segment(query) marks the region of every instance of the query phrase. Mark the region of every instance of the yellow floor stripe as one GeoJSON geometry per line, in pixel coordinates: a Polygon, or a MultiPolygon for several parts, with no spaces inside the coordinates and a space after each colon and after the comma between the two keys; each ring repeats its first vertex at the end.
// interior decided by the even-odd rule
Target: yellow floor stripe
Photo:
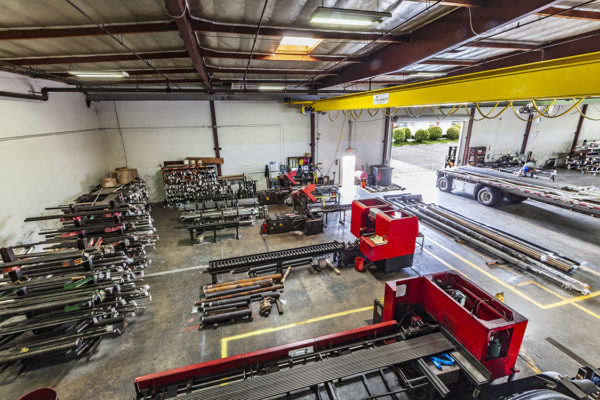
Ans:
{"type": "Polygon", "coordinates": [[[600,276],[600,272],[597,271],[584,266],[579,266],[579,268],[589,272],[596,275],[600,276]]]}
{"type": "Polygon", "coordinates": [[[226,337],[221,339],[221,357],[223,358],[227,357],[228,349],[228,342],[241,339],[273,332],[291,328],[298,326],[321,321],[329,319],[365,311],[373,310],[373,306],[368,306],[366,307],[358,308],[335,313],[317,317],[298,322],[288,324],[274,327],[261,329],[237,335],[226,337]]]}
{"type": "Polygon", "coordinates": [[[597,291],[587,295],[583,295],[568,299],[564,297],[564,300],[554,303],[546,305],[545,308],[548,309],[557,307],[562,306],[567,304],[571,304],[591,298],[595,297],[600,296],[600,291],[597,291]]]}
{"type": "Polygon", "coordinates": [[[466,274],[465,274],[453,266],[431,252],[426,249],[424,249],[424,253],[425,252],[431,256],[450,269],[451,269],[457,272],[466,277],[466,274]]]}
{"type": "MultiPolygon", "coordinates": [[[[428,241],[432,243],[446,251],[481,273],[523,298],[529,301],[533,304],[542,309],[549,309],[568,304],[572,305],[579,309],[600,320],[600,315],[578,304],[577,301],[585,300],[587,298],[598,296],[600,292],[595,292],[589,295],[579,296],[574,298],[568,299],[561,295],[536,282],[533,284],[564,300],[546,305],[544,305],[536,301],[529,296],[517,289],[515,287],[504,282],[487,271],[469,261],[446,247],[429,238],[428,241]]],[[[523,276],[523,275],[516,273],[518,275],[523,276]]]]}
{"type": "Polygon", "coordinates": [[[543,305],[538,302],[514,287],[504,282],[492,274],[459,255],[451,250],[440,244],[428,237],[428,241],[432,243],[441,248],[447,252],[451,254],[473,268],[499,284],[505,287],[519,296],[529,301],[540,308],[543,308],[543,305]]]}

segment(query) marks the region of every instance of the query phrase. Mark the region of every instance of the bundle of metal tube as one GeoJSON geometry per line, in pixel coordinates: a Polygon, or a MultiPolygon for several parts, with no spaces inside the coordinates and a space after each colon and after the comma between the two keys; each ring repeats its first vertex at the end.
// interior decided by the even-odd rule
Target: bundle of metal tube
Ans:
{"type": "Polygon", "coordinates": [[[147,247],[153,248],[158,239],[150,213],[147,190],[144,181],[137,178],[130,183],[114,188],[106,188],[96,187],[89,194],[80,196],[72,204],[49,207],[45,210],[56,210],[60,212],[27,218],[26,222],[49,220],[56,220],[61,224],[55,228],[43,230],[39,234],[45,236],[45,240],[27,244],[20,247],[39,245],[43,246],[47,249],[59,249],[78,247],[84,249],[93,244],[100,243],[110,243],[118,250],[124,251],[129,257],[144,257],[147,247]]]}
{"type": "Polygon", "coordinates": [[[251,302],[266,299],[279,302],[279,294],[278,290],[283,289],[283,284],[275,284],[275,281],[282,281],[282,274],[273,274],[266,276],[243,279],[206,285],[202,289],[204,298],[195,302],[202,314],[200,319],[202,326],[233,320],[238,321],[247,319],[252,320],[251,302]]]}
{"type": "Polygon", "coordinates": [[[154,232],[144,181],[137,179],[129,184],[114,188],[96,188],[86,195],[82,195],[72,204],[46,208],[52,213],[26,219],[29,221],[58,221],[59,227],[41,232],[47,238],[39,242],[0,249],[0,269],[3,273],[0,277],[0,364],[43,357],[56,360],[93,353],[103,338],[121,334],[127,325],[126,321],[145,309],[144,301],[151,299],[148,286],[143,284],[144,271],[150,263],[145,248],[154,245],[157,238],[154,232]]]}
{"type": "MultiPolygon", "coordinates": [[[[71,250],[33,253],[12,256],[13,261],[0,263],[0,267],[4,273],[0,279],[0,357],[1,364],[51,355],[55,359],[80,355],[94,349],[101,338],[120,334],[126,326],[127,319],[146,308],[138,302],[150,298],[149,287],[141,283],[143,264],[133,263],[133,259],[115,251],[114,247],[107,245],[93,248],[86,251],[75,251],[71,250]]],[[[4,248],[2,256],[11,255],[10,249],[4,248]]]]}
{"type": "Polygon", "coordinates": [[[480,248],[521,269],[538,275],[568,290],[574,291],[585,295],[590,293],[589,284],[580,281],[567,274],[578,268],[578,263],[570,259],[496,229],[491,228],[461,215],[433,204],[427,204],[417,200],[408,200],[400,196],[386,196],[387,200],[392,202],[403,210],[416,216],[421,220],[466,242],[480,248]]]}

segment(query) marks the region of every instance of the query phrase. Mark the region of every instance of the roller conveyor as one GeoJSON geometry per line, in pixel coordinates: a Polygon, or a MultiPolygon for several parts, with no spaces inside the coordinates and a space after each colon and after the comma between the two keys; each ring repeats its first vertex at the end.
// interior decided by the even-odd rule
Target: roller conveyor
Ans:
{"type": "Polygon", "coordinates": [[[418,359],[453,349],[455,347],[440,333],[434,333],[428,335],[362,351],[358,351],[345,355],[294,367],[276,372],[222,385],[215,386],[177,398],[183,400],[209,399],[214,400],[228,399],[245,400],[256,400],[276,397],[294,391],[373,370],[418,359]]]}
{"type": "Polygon", "coordinates": [[[221,273],[225,273],[230,271],[239,272],[247,271],[251,267],[272,263],[276,263],[280,265],[285,261],[293,260],[298,258],[313,257],[333,253],[338,253],[344,250],[344,244],[334,241],[334,242],[269,252],[262,253],[224,259],[210,261],[207,272],[211,274],[215,284],[216,280],[216,276],[221,273]]]}

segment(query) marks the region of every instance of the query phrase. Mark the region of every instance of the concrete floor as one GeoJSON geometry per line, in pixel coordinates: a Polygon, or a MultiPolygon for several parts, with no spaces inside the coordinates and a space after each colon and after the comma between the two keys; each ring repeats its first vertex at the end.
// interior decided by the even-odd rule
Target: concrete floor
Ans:
{"type": "MultiPolygon", "coordinates": [[[[574,276],[590,283],[593,294],[587,297],[579,297],[535,277],[503,266],[488,267],[485,263],[490,257],[461,245],[425,225],[420,225],[425,237],[425,249],[416,253],[413,268],[395,274],[361,273],[345,268],[339,277],[330,271],[316,272],[307,267],[295,269],[284,287],[284,315],[271,314],[268,318],[257,317],[251,322],[198,331],[198,315],[192,313],[193,303],[198,299],[201,286],[210,282],[210,276],[202,272],[209,260],[275,250],[336,240],[353,240],[346,227],[331,218],[325,234],[306,237],[283,234],[261,237],[258,224],[240,229],[241,239],[236,241],[231,230],[220,232],[217,243],[208,242],[191,246],[188,233],[179,222],[177,211],[156,207],[152,211],[160,238],[146,282],[150,285],[153,299],[145,313],[135,319],[122,336],[103,341],[92,361],[79,360],[56,365],[38,366],[17,377],[12,367],[0,374],[0,399],[13,399],[35,388],[47,386],[57,389],[61,400],[82,399],[130,399],[134,397],[133,379],[137,376],[361,326],[372,316],[373,299],[383,296],[384,280],[454,268],[462,272],[490,293],[504,292],[506,303],[527,317],[529,322],[518,366],[523,374],[532,374],[536,368],[573,374],[578,365],[545,341],[545,337],[552,336],[596,365],[600,365],[600,340],[597,334],[600,323],[600,271],[600,221],[587,216],[529,201],[516,205],[503,204],[495,208],[483,207],[470,197],[439,192],[435,188],[435,171],[412,163],[408,155],[402,161],[394,160],[394,181],[414,193],[423,193],[426,201],[432,201],[463,214],[556,250],[585,263],[574,276]]],[[[346,198],[365,196],[360,193],[348,193],[346,198]]]]}

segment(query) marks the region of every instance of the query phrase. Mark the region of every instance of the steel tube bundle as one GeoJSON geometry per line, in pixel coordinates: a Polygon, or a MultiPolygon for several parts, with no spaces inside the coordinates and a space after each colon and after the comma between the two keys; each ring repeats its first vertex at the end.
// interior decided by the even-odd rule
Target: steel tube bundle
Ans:
{"type": "MultiPolygon", "coordinates": [[[[4,273],[0,278],[0,318],[17,317],[0,325],[0,364],[48,355],[54,358],[76,356],[93,351],[101,338],[121,333],[126,324],[126,319],[145,309],[139,300],[150,299],[149,286],[142,284],[143,271],[150,263],[144,248],[154,245],[156,237],[149,212],[145,184],[139,179],[115,189],[102,188],[79,197],[75,203],[49,208],[63,213],[50,216],[29,218],[33,221],[55,219],[61,226],[48,232],[47,238],[38,244],[46,247],[40,251],[15,254],[13,248],[2,248],[0,268],[4,273]]],[[[17,246],[14,248],[28,248],[35,244],[17,246]]]]}
{"type": "Polygon", "coordinates": [[[520,251],[524,243],[517,243],[497,231],[491,231],[482,226],[471,221],[466,221],[456,213],[440,212],[439,207],[418,201],[404,201],[401,197],[387,196],[386,199],[391,201],[402,209],[416,216],[420,219],[441,230],[447,232],[508,262],[523,270],[531,272],[551,281],[568,290],[572,290],[585,295],[590,293],[589,285],[573,278],[545,263],[540,260],[534,258],[527,254],[537,254],[533,248],[528,248],[527,253],[520,251]],[[449,215],[453,219],[447,218],[449,215]]]}

